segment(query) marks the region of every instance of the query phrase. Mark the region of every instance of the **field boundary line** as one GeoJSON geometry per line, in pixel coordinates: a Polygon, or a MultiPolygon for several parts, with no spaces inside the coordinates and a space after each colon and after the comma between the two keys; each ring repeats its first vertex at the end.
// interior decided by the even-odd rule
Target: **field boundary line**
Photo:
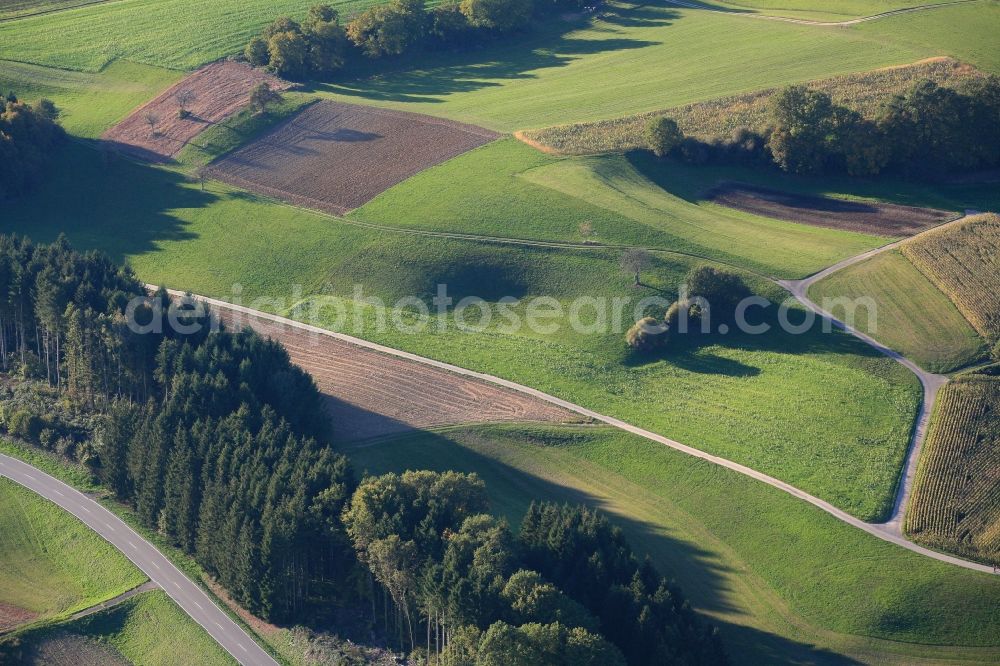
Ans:
{"type": "MultiPolygon", "coordinates": [[[[541,391],[506,379],[464,368],[348,335],[221,300],[194,294],[190,295],[216,308],[226,309],[320,335],[324,335],[377,352],[455,373],[493,384],[528,395],[597,421],[666,446],[688,455],[726,468],[767,484],[813,505],[841,521],[881,539],[930,558],[968,569],[985,573],[995,573],[991,567],[934,551],[914,543],[879,524],[868,523],[790,484],[735,462],[692,447],[541,391]]],[[[167,293],[175,297],[185,297],[189,292],[167,289],[167,293]]],[[[159,288],[155,285],[146,285],[151,291],[159,288]]]]}
{"type": "Polygon", "coordinates": [[[980,0],[954,0],[950,2],[926,4],[892,10],[872,15],[837,21],[824,21],[742,11],[722,9],[712,5],[708,5],[682,0],[665,0],[667,4],[693,9],[707,11],[714,13],[763,20],[767,20],[818,27],[846,27],[904,14],[930,10],[975,2],[980,0]]]}
{"type": "Polygon", "coordinates": [[[72,614],[67,621],[73,621],[84,618],[93,614],[114,608],[125,601],[139,594],[162,588],[154,581],[150,580],[121,594],[84,609],[72,614]]]}

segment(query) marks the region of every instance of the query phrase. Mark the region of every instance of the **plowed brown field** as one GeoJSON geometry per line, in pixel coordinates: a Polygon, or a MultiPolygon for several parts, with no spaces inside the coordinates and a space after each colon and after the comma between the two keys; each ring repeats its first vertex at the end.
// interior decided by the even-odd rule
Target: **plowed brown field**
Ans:
{"type": "Polygon", "coordinates": [[[286,90],[291,84],[265,72],[237,62],[223,61],[210,64],[196,71],[132,113],[120,123],[106,132],[101,138],[127,153],[148,161],[166,161],[175,155],[190,141],[209,126],[225,119],[247,104],[253,88],[264,81],[274,90],[286,90]],[[187,107],[191,114],[185,118],[179,118],[180,105],[176,96],[183,91],[189,91],[194,96],[187,107]],[[153,129],[146,117],[152,112],[158,119],[153,129]]]}
{"type": "Polygon", "coordinates": [[[508,422],[581,422],[579,416],[535,398],[416,362],[383,354],[323,334],[313,333],[264,319],[220,309],[218,313],[221,321],[230,329],[249,327],[282,343],[293,361],[312,375],[319,388],[329,399],[329,407],[338,441],[354,441],[419,429],[465,423],[508,422]]]}
{"type": "Polygon", "coordinates": [[[885,236],[910,236],[957,217],[955,213],[934,209],[879,203],[853,201],[817,196],[808,196],[734,183],[722,183],[708,193],[708,199],[718,204],[758,215],[812,225],[885,236]]]}
{"type": "Polygon", "coordinates": [[[495,139],[499,134],[482,128],[424,115],[327,101],[309,107],[263,136],[211,165],[206,171],[212,177],[234,185],[303,206],[341,215],[363,204],[390,187],[421,171],[495,139]]]}

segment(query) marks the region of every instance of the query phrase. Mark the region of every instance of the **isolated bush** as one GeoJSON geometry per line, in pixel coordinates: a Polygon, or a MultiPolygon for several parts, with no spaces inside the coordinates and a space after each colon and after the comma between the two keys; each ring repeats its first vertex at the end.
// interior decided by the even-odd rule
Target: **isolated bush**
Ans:
{"type": "Polygon", "coordinates": [[[718,318],[728,319],[734,315],[736,307],[745,298],[753,294],[740,276],[734,272],[709,266],[701,266],[692,270],[686,278],[689,299],[703,298],[709,305],[712,315],[718,318]]]}
{"type": "Polygon", "coordinates": [[[534,9],[533,0],[462,0],[460,7],[462,12],[472,26],[500,32],[509,32],[524,27],[529,21],[534,9]]]}
{"type": "Polygon", "coordinates": [[[645,317],[636,322],[626,333],[625,339],[628,346],[635,351],[644,352],[650,352],[665,345],[668,337],[668,327],[662,322],[653,317],[645,317]]]}
{"type": "Polygon", "coordinates": [[[668,154],[680,145],[684,137],[675,120],[664,116],[656,116],[647,122],[645,133],[646,142],[649,149],[658,157],[662,157],[668,154]]]}
{"type": "Polygon", "coordinates": [[[251,94],[250,103],[257,113],[265,113],[268,106],[282,102],[283,98],[280,92],[273,90],[266,82],[262,82],[255,87],[251,94]]]}
{"type": "Polygon", "coordinates": [[[998,340],[992,348],[991,353],[991,357],[994,362],[1000,363],[1000,340],[998,340]]]}

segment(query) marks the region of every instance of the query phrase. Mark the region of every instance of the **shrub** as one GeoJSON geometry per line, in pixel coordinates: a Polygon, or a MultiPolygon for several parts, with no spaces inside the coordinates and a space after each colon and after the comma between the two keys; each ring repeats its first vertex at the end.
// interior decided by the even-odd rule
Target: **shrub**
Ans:
{"type": "Polygon", "coordinates": [[[472,26],[500,32],[510,32],[524,27],[530,19],[534,8],[532,0],[462,0],[460,7],[461,11],[472,26]]]}
{"type": "Polygon", "coordinates": [[[261,36],[255,36],[249,41],[244,50],[244,56],[249,63],[255,67],[263,67],[269,64],[270,59],[268,47],[268,43],[261,36]]]}
{"type": "Polygon", "coordinates": [[[289,32],[284,32],[273,35],[268,41],[269,69],[283,77],[293,79],[302,78],[306,73],[306,58],[308,49],[306,41],[301,33],[289,32]]]}
{"type": "Polygon", "coordinates": [[[283,98],[279,92],[272,89],[266,82],[262,82],[251,91],[250,104],[258,113],[265,113],[269,105],[282,102],[283,98]]]}
{"type": "Polygon", "coordinates": [[[38,443],[40,435],[44,425],[41,419],[36,415],[25,409],[21,409],[16,411],[10,418],[8,425],[8,429],[10,433],[32,443],[38,443]]]}
{"type": "Polygon", "coordinates": [[[648,148],[658,157],[662,157],[668,154],[680,145],[685,138],[674,119],[663,116],[659,116],[650,119],[647,123],[646,130],[646,140],[648,148]]]}
{"type": "Polygon", "coordinates": [[[54,449],[57,437],[55,431],[50,428],[42,428],[38,436],[38,442],[41,447],[48,450],[54,449]]]}
{"type": "Polygon", "coordinates": [[[626,333],[626,343],[631,349],[641,352],[650,352],[665,345],[668,337],[668,326],[653,317],[645,317],[636,322],[626,333]]]}
{"type": "Polygon", "coordinates": [[[359,15],[347,26],[347,36],[365,55],[371,58],[399,55],[417,45],[425,34],[427,17],[422,0],[394,0],[389,5],[376,5],[359,15]]]}
{"type": "Polygon", "coordinates": [[[741,276],[733,272],[709,266],[701,266],[692,270],[687,276],[686,281],[689,297],[703,299],[707,302],[714,316],[727,319],[733,316],[736,308],[742,300],[752,294],[751,290],[745,284],[741,276]]]}

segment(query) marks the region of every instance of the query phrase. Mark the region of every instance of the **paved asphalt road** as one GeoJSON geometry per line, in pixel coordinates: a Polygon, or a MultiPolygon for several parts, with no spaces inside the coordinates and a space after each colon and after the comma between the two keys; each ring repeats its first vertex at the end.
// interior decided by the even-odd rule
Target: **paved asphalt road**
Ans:
{"type": "Polygon", "coordinates": [[[207,594],[154,547],[111,512],[89,497],[45,473],[19,460],[0,454],[0,476],[4,476],[51,501],[72,514],[118,549],[176,602],[178,606],[200,625],[229,653],[244,666],[277,666],[277,662],[272,658],[238,625],[209,598],[207,594]]]}

